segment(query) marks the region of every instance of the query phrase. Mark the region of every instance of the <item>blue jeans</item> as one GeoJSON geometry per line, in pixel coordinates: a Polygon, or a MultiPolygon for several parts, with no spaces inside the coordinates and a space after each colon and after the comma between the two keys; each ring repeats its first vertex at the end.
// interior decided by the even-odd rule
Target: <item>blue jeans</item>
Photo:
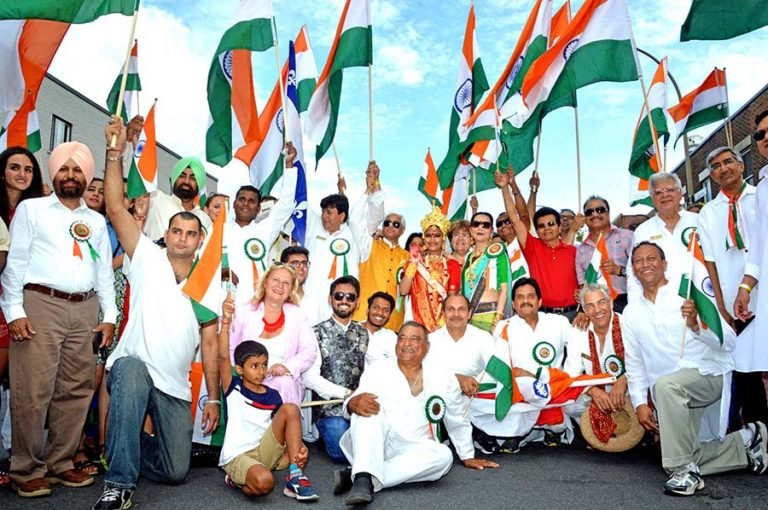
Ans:
{"type": "Polygon", "coordinates": [[[192,439],[192,423],[190,402],[173,397],[156,389],[145,365],[141,360],[131,357],[124,357],[117,360],[108,373],[107,382],[110,399],[106,450],[109,467],[105,477],[105,485],[123,489],[134,489],[140,475],[155,482],[182,483],[189,469],[192,439]],[[151,417],[154,428],[154,435],[150,436],[143,431],[143,423],[147,413],[151,417]]]}
{"type": "Polygon", "coordinates": [[[319,419],[316,423],[317,428],[325,446],[326,452],[334,463],[343,464],[349,464],[349,462],[338,445],[341,437],[350,427],[350,421],[342,417],[336,416],[319,419]]]}

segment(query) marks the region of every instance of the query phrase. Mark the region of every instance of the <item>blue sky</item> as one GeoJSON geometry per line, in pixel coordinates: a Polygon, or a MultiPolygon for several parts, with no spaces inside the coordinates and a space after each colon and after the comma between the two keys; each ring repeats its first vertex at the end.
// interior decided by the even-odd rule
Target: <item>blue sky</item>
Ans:
{"type": "MultiPolygon", "coordinates": [[[[372,0],[374,51],[374,155],[382,170],[382,185],[388,195],[387,209],[406,213],[410,232],[430,207],[416,189],[428,146],[438,164],[447,148],[449,118],[469,0],[372,0]]],[[[151,97],[158,97],[157,126],[160,141],[183,155],[204,156],[204,136],[208,116],[205,92],[206,77],[213,53],[237,6],[237,0],[201,1],[143,0],[137,31],[140,47],[139,66],[143,87],[142,108],[149,108],[151,97]]],[[[727,68],[731,112],[736,110],[768,81],[768,57],[759,49],[768,47],[768,27],[728,41],[679,42],[679,31],[691,0],[628,0],[637,46],[659,56],[669,56],[669,69],[685,93],[698,85],[714,66],[727,68]]],[[[603,195],[611,202],[613,214],[628,211],[629,186],[627,168],[632,136],[642,102],[640,83],[599,83],[578,91],[583,199],[590,194],[603,195]]],[[[50,72],[98,102],[103,102],[122,62],[129,26],[128,17],[108,16],[88,25],[72,27],[53,63],[50,72]]],[[[538,204],[559,207],[578,207],[573,109],[562,108],[544,120],[539,171],[543,180],[538,204]]],[[[367,70],[362,68],[346,70],[336,143],[352,200],[362,190],[363,173],[368,161],[368,103],[367,70]]],[[[477,40],[489,83],[493,84],[509,58],[534,0],[476,0],[477,40]]],[[[273,0],[282,62],[287,56],[287,43],[306,22],[319,70],[325,62],[344,0],[273,0]]],[[[261,109],[277,78],[274,51],[253,56],[258,105],[261,109]]],[[[325,156],[309,182],[310,207],[335,188],[335,164],[331,153],[325,156]]],[[[500,194],[495,190],[479,194],[481,210],[501,211],[500,194]]],[[[243,180],[245,175],[209,169],[220,176],[222,187],[231,187],[243,180]]],[[[674,151],[670,144],[666,164],[670,169],[682,159],[682,150],[674,151]]],[[[641,56],[646,85],[655,70],[655,63],[641,56]]],[[[712,129],[704,127],[694,133],[705,136],[712,129]]],[[[520,181],[527,182],[531,169],[526,170],[520,181]]],[[[306,154],[310,169],[314,150],[306,154]]],[[[582,1],[573,2],[574,14],[582,1]]]]}

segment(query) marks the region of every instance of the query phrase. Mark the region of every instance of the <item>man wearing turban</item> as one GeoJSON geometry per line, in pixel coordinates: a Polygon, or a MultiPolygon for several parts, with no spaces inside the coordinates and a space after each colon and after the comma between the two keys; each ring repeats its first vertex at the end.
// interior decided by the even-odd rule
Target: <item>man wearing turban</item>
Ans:
{"type": "Polygon", "coordinates": [[[11,226],[12,242],[2,280],[3,292],[0,303],[8,321],[11,340],[10,365],[12,432],[11,478],[20,496],[31,497],[50,495],[52,482],[81,488],[94,483],[91,476],[74,468],[71,460],[76,452],[93,392],[95,365],[94,350],[108,346],[113,336],[116,311],[110,243],[104,217],[88,208],[81,198],[94,173],[94,161],[89,149],[79,142],[68,142],[58,146],[49,157],[48,168],[54,192],[48,196],[20,202],[11,226]],[[104,323],[96,325],[99,308],[104,312],[104,323]],[[50,428],[47,438],[44,434],[46,419],[50,428]]]}

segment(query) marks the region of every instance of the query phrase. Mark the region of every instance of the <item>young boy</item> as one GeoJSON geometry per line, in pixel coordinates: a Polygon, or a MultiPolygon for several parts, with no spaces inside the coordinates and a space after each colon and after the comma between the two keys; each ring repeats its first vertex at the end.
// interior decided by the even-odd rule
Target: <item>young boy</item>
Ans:
{"type": "Polygon", "coordinates": [[[262,344],[254,341],[246,341],[237,346],[234,352],[236,377],[232,375],[229,350],[229,326],[234,309],[233,300],[229,297],[224,303],[218,346],[218,362],[222,386],[226,390],[227,418],[226,433],[219,463],[226,473],[225,483],[239,487],[247,496],[260,496],[269,494],[273,489],[275,482],[271,471],[290,463],[283,494],[301,501],[313,501],[319,499],[319,494],[315,491],[302,471],[308,459],[308,451],[302,440],[300,409],[295,404],[284,404],[278,392],[262,384],[268,369],[268,352],[262,344]]]}

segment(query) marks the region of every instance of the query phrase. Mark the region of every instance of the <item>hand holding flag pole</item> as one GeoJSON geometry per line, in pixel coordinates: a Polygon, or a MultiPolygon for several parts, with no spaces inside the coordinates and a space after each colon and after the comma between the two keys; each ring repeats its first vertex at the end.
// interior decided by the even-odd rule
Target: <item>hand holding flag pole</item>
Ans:
{"type": "MultiPolygon", "coordinates": [[[[134,11],[132,19],[128,47],[124,63],[120,87],[118,95],[119,101],[118,99],[115,115],[120,118],[124,101],[121,99],[124,97],[127,81],[131,53],[135,39],[135,34],[138,12],[138,0],[136,0],[134,7],[134,11]]],[[[115,149],[117,144],[117,136],[113,134],[110,143],[110,148],[115,149]]]]}
{"type": "MultiPolygon", "coordinates": [[[[695,261],[695,247],[693,243],[696,242],[697,233],[694,229],[690,236],[688,248],[690,255],[690,270],[687,285],[686,295],[685,299],[690,301],[692,285],[692,278],[695,261]]],[[[680,356],[681,360],[684,354],[687,327],[687,323],[684,323],[681,336],[680,356]]]]}

